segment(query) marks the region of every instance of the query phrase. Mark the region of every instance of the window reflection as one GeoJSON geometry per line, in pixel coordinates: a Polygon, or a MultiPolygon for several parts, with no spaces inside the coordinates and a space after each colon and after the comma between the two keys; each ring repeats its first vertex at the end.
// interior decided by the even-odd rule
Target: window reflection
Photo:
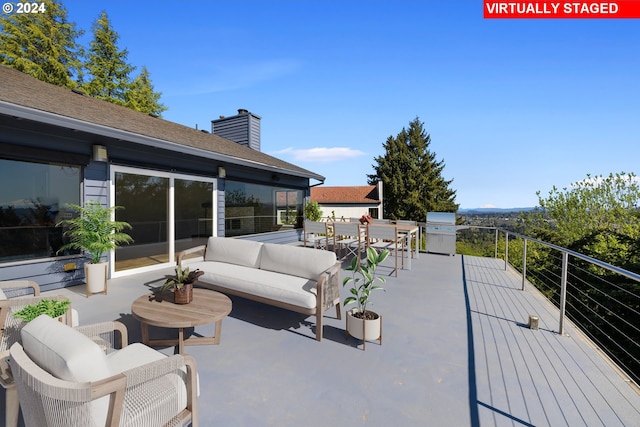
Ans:
{"type": "Polygon", "coordinates": [[[227,180],[225,188],[225,236],[234,236],[261,233],[301,227],[303,191],[299,190],[233,181],[227,180]]]}
{"type": "Polygon", "coordinates": [[[0,222],[0,262],[14,261],[57,256],[58,249],[62,246],[62,229],[54,226],[61,220],[69,217],[74,213],[65,207],[69,204],[80,204],[80,167],[67,165],[35,163],[0,159],[0,222]]]}

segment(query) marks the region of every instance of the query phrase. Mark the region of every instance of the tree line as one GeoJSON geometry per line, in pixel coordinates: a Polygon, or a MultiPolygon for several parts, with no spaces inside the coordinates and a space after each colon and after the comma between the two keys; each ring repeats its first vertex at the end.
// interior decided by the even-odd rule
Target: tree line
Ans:
{"type": "Polygon", "coordinates": [[[67,11],[63,4],[56,0],[46,1],[40,13],[11,13],[0,15],[0,63],[16,69],[48,83],[81,91],[89,96],[159,117],[168,108],[160,102],[161,93],[155,91],[147,68],[143,65],[140,71],[135,77],[131,77],[136,67],[127,62],[129,51],[118,47],[119,34],[113,29],[106,11],[102,11],[92,26],[93,37],[87,47],[80,45],[77,40],[84,34],[84,30],[78,30],[75,23],[68,20],[67,11]]]}

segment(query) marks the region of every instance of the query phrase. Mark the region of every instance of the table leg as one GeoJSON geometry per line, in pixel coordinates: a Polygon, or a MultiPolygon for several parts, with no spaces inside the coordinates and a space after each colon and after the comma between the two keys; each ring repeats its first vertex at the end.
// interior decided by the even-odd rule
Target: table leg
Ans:
{"type": "Polygon", "coordinates": [[[148,324],[144,323],[146,322],[141,322],[141,332],[143,345],[144,344],[148,346],[150,345],[149,338],[149,333],[148,324]]]}
{"type": "Polygon", "coordinates": [[[179,354],[184,354],[184,328],[178,328],[178,348],[179,354]]]}
{"type": "Polygon", "coordinates": [[[218,320],[215,324],[215,331],[214,344],[216,345],[220,343],[221,329],[222,324],[222,320],[218,320]]]}

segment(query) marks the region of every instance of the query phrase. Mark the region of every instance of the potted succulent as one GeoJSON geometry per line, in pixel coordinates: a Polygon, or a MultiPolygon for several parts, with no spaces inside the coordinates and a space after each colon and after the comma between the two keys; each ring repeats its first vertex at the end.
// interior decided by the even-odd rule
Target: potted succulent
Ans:
{"type": "Polygon", "coordinates": [[[56,226],[67,227],[63,234],[70,242],[62,246],[58,252],[70,249],[84,251],[89,254],[90,262],[85,265],[85,278],[87,285],[87,297],[93,293],[102,292],[106,293],[107,267],[107,262],[102,260],[103,255],[124,243],[129,243],[134,240],[122,230],[131,228],[130,224],[122,221],[115,221],[113,218],[115,209],[122,208],[118,206],[110,207],[103,207],[98,201],[89,201],[84,207],[77,205],[69,205],[69,208],[78,212],[78,216],[61,221],[56,226]]]}
{"type": "Polygon", "coordinates": [[[356,306],[347,312],[346,321],[346,335],[355,337],[363,340],[363,349],[365,349],[365,344],[366,340],[379,340],[381,344],[381,317],[379,314],[367,309],[367,307],[370,303],[370,296],[372,291],[377,290],[385,290],[375,282],[385,283],[385,278],[376,276],[376,267],[381,263],[389,256],[389,251],[385,249],[378,253],[374,248],[368,247],[366,259],[362,264],[359,264],[357,257],[352,258],[351,265],[345,269],[352,272],[351,277],[345,277],[343,281],[343,286],[351,285],[350,294],[344,301],[344,306],[352,304],[356,304],[356,306]]]}
{"type": "Polygon", "coordinates": [[[71,302],[67,299],[51,299],[45,298],[35,303],[26,305],[22,308],[12,313],[13,316],[25,322],[29,322],[42,314],[45,314],[55,319],[60,317],[67,313],[71,302]]]}
{"type": "Polygon", "coordinates": [[[191,302],[193,298],[193,284],[204,272],[197,269],[194,271],[189,272],[189,267],[184,268],[184,270],[180,264],[175,267],[175,276],[167,279],[165,283],[161,288],[161,291],[172,290],[174,297],[174,303],[179,304],[187,304],[191,302]]]}

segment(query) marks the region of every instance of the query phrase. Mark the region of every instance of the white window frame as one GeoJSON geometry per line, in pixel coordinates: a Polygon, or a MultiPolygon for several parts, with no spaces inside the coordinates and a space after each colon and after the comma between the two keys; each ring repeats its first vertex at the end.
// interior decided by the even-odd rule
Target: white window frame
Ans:
{"type": "Polygon", "coordinates": [[[178,173],[160,171],[149,169],[113,165],[110,169],[109,198],[109,203],[111,207],[115,206],[115,173],[123,173],[156,177],[169,179],[169,190],[168,201],[169,205],[167,222],[168,226],[167,232],[169,249],[169,262],[119,271],[115,271],[115,251],[111,251],[109,255],[109,261],[110,277],[114,278],[127,276],[135,274],[158,270],[176,265],[175,258],[175,181],[176,179],[206,182],[212,184],[212,232],[215,237],[217,234],[217,207],[218,191],[217,178],[208,177],[178,173]]]}

